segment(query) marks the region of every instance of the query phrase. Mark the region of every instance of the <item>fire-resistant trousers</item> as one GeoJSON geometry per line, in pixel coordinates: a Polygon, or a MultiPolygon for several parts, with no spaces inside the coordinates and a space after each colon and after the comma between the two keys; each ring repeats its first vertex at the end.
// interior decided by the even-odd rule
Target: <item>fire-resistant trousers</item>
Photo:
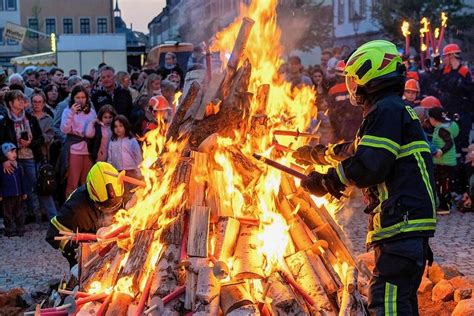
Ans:
{"type": "Polygon", "coordinates": [[[375,254],[375,265],[369,289],[369,310],[371,315],[402,315],[407,316],[414,315],[418,315],[417,291],[422,278],[426,262],[431,253],[429,247],[427,238],[417,237],[415,238],[403,239],[379,244],[374,246],[375,254]]]}

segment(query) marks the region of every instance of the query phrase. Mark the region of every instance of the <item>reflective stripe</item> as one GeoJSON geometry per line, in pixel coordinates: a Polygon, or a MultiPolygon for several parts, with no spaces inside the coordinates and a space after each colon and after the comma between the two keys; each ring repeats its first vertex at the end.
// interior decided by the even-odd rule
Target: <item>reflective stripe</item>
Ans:
{"type": "Polygon", "coordinates": [[[350,182],[349,181],[345,175],[345,173],[343,169],[343,167],[341,163],[340,162],[337,166],[336,171],[340,181],[345,185],[346,185],[350,182]]]}
{"type": "Polygon", "coordinates": [[[432,205],[433,214],[433,218],[436,219],[436,206],[433,188],[432,188],[425,162],[424,161],[420,153],[419,152],[415,153],[414,154],[417,161],[423,181],[425,185],[431,201],[432,205]]]}
{"type": "Polygon", "coordinates": [[[385,290],[384,304],[385,310],[385,315],[388,316],[396,316],[397,314],[397,286],[387,282],[386,281],[385,290]]]}
{"type": "MultiPolygon", "coordinates": [[[[58,231],[66,231],[71,232],[73,231],[63,225],[58,221],[56,216],[52,218],[50,222],[58,231]]],[[[61,240],[60,243],[60,248],[63,252],[65,247],[68,242],[68,240],[61,240]]]]}
{"type": "Polygon", "coordinates": [[[379,148],[386,149],[397,157],[400,149],[400,145],[393,141],[387,138],[380,137],[369,135],[364,135],[361,140],[359,144],[359,146],[363,146],[379,148]]]}
{"type": "Polygon", "coordinates": [[[392,237],[400,233],[402,233],[418,231],[435,230],[436,226],[436,219],[423,219],[409,220],[406,222],[401,222],[388,227],[385,227],[377,230],[369,231],[367,235],[367,244],[371,244],[373,242],[392,237]]]}
{"type": "Polygon", "coordinates": [[[407,111],[413,120],[419,120],[419,118],[415,111],[409,106],[407,106],[405,107],[407,111]]]}
{"type": "Polygon", "coordinates": [[[431,151],[429,146],[427,142],[425,141],[415,141],[408,144],[401,146],[400,149],[397,159],[400,158],[406,157],[413,154],[417,153],[426,152],[431,154],[431,151]]]}
{"type": "Polygon", "coordinates": [[[334,147],[338,145],[336,144],[332,145],[328,145],[325,153],[325,157],[324,158],[333,166],[337,166],[339,163],[339,161],[333,158],[335,155],[334,151],[334,147]]]}

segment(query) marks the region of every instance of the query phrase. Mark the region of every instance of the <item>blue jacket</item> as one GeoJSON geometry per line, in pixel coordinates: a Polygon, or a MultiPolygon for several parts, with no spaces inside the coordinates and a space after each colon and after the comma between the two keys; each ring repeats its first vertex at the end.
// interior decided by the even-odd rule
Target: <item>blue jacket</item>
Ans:
{"type": "Polygon", "coordinates": [[[20,196],[27,193],[26,184],[23,180],[24,174],[22,169],[18,166],[14,171],[14,173],[12,174],[5,173],[1,167],[0,174],[0,197],[7,197],[20,196]]]}

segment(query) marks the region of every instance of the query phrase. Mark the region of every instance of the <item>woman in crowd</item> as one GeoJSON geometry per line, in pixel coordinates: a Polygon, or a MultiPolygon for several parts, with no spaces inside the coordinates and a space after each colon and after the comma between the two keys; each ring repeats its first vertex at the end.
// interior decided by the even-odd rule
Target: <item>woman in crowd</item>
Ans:
{"type": "Polygon", "coordinates": [[[117,84],[121,85],[123,88],[129,91],[132,97],[132,100],[136,100],[139,94],[138,91],[133,88],[132,89],[131,83],[130,76],[127,72],[123,71],[119,71],[116,75],[116,80],[117,84]]]}
{"type": "Polygon", "coordinates": [[[94,137],[89,144],[89,149],[91,154],[92,160],[95,163],[99,161],[107,161],[108,148],[109,144],[112,134],[111,124],[113,120],[117,114],[114,108],[111,105],[107,104],[100,108],[97,115],[97,119],[91,122],[88,127],[87,135],[94,135],[94,137]]]}
{"type": "MultiPolygon", "coordinates": [[[[25,111],[25,107],[27,104],[24,100],[24,94],[18,90],[13,90],[6,93],[4,99],[7,106],[7,115],[0,120],[0,145],[9,142],[15,145],[18,149],[18,163],[23,170],[26,178],[27,204],[29,213],[33,214],[37,223],[41,222],[41,212],[39,208],[39,204],[38,197],[34,191],[34,187],[36,176],[36,164],[41,161],[41,147],[44,143],[44,139],[38,120],[32,115],[25,111]]],[[[0,153],[0,159],[3,164],[3,168],[6,173],[12,173],[15,168],[11,161],[7,160],[3,153],[0,153]]]]}
{"type": "Polygon", "coordinates": [[[61,150],[61,155],[59,165],[62,167],[59,174],[63,177],[67,174],[66,196],[73,192],[78,186],[84,184],[88,172],[92,166],[91,156],[88,147],[88,142],[94,135],[86,133],[87,127],[91,121],[96,120],[96,113],[91,107],[89,96],[85,88],[80,85],[73,88],[71,94],[71,98],[69,108],[64,110],[61,121],[61,130],[66,136],[66,140],[61,150]],[[72,165],[74,168],[67,168],[72,165]]]}
{"type": "Polygon", "coordinates": [[[150,74],[147,78],[141,90],[140,95],[135,101],[135,103],[139,103],[139,99],[145,98],[147,103],[152,97],[157,95],[161,95],[161,82],[162,78],[160,75],[156,74],[150,74]]]}
{"type": "Polygon", "coordinates": [[[55,109],[59,102],[59,90],[57,85],[55,84],[49,84],[45,87],[44,91],[46,98],[46,104],[48,104],[51,108],[55,109]]]}
{"type": "Polygon", "coordinates": [[[140,177],[140,173],[139,166],[143,160],[139,143],[132,135],[130,123],[126,117],[122,115],[117,115],[112,122],[112,137],[109,144],[107,161],[114,166],[117,170],[121,171],[125,170],[127,175],[133,177],[140,177]]]}
{"type": "MultiPolygon", "coordinates": [[[[45,112],[46,100],[45,94],[39,89],[35,89],[31,97],[32,111],[32,115],[37,119],[42,132],[43,133],[44,141],[43,145],[41,146],[42,162],[47,164],[49,161],[49,147],[54,137],[53,121],[51,116],[45,112]]],[[[49,220],[56,216],[56,209],[54,201],[51,194],[37,192],[38,194],[40,204],[46,211],[49,220]]],[[[37,176],[32,181],[34,187],[37,188],[37,176]]],[[[39,169],[39,164],[36,169],[39,169]]]]}

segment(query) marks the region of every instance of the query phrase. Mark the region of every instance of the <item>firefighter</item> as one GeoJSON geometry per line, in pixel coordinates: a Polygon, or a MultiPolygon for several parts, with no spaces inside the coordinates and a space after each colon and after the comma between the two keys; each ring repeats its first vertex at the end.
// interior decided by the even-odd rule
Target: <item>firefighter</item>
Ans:
{"type": "Polygon", "coordinates": [[[443,64],[437,74],[438,78],[437,86],[438,90],[438,96],[443,106],[447,112],[449,118],[457,122],[460,128],[460,133],[456,140],[457,153],[462,153],[464,149],[469,146],[469,139],[472,122],[471,117],[471,109],[472,90],[473,86],[470,72],[467,66],[462,65],[460,56],[461,50],[457,44],[448,44],[443,49],[443,64]]]}
{"type": "Polygon", "coordinates": [[[56,249],[60,248],[64,257],[67,259],[71,267],[77,263],[75,250],[78,245],[74,242],[65,240],[61,241],[54,240],[54,237],[59,236],[59,231],[90,233],[96,233],[98,229],[112,224],[113,216],[118,210],[124,206],[124,188],[123,184],[119,182],[117,177],[111,176],[105,172],[118,174],[118,171],[110,164],[103,162],[97,162],[91,169],[87,176],[86,183],[78,188],[71,194],[62,207],[58,215],[51,220],[46,237],[46,241],[56,249]]]}
{"type": "Polygon", "coordinates": [[[419,121],[412,108],[404,103],[401,97],[404,89],[405,68],[394,44],[381,40],[375,40],[367,43],[358,48],[349,58],[345,70],[347,87],[353,103],[364,107],[364,119],[354,142],[334,145],[312,147],[304,145],[292,154],[299,163],[333,164],[326,174],[312,172],[301,184],[306,190],[318,196],[322,196],[328,193],[339,198],[347,186],[356,186],[363,189],[368,205],[365,212],[370,214],[367,238],[367,247],[375,249],[375,266],[369,289],[369,309],[372,315],[418,315],[417,292],[427,260],[432,261],[432,254],[427,240],[434,235],[436,224],[436,214],[433,166],[430,149],[419,121]]]}
{"type": "Polygon", "coordinates": [[[418,81],[414,79],[408,79],[405,84],[403,99],[404,99],[406,104],[411,106],[413,108],[419,105],[420,101],[418,98],[420,91],[420,87],[418,81]]]}
{"type": "Polygon", "coordinates": [[[335,141],[352,141],[355,137],[358,128],[362,120],[362,108],[352,106],[350,102],[350,97],[346,87],[344,74],[345,62],[341,59],[336,65],[336,84],[332,86],[328,93],[328,114],[331,125],[335,133],[335,141]]]}

